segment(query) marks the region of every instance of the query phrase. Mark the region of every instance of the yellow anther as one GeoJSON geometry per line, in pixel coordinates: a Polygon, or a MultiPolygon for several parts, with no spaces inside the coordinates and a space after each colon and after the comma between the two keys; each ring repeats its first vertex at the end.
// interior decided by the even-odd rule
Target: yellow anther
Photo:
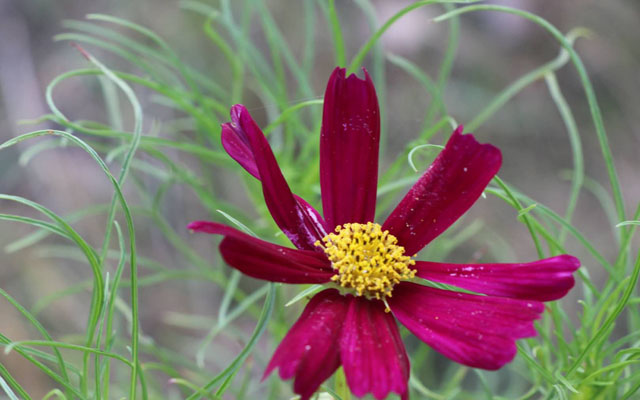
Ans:
{"type": "Polygon", "coordinates": [[[411,257],[404,255],[405,249],[397,244],[397,239],[387,231],[382,231],[381,225],[370,222],[366,224],[352,223],[337,226],[334,233],[329,234],[314,244],[323,248],[326,255],[332,263],[332,268],[337,272],[331,279],[344,288],[352,291],[354,295],[382,300],[386,303],[385,297],[391,297],[393,286],[403,280],[411,280],[415,275],[415,270],[409,267],[416,264],[411,257]]]}

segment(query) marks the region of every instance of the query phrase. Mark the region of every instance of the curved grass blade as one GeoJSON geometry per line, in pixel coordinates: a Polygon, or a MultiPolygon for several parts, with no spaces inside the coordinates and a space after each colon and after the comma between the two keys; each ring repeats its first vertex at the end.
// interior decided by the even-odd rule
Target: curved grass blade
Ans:
{"type": "Polygon", "coordinates": [[[234,376],[255,346],[258,340],[262,335],[266,329],[266,325],[272,314],[275,300],[275,286],[272,282],[267,285],[269,287],[266,299],[260,317],[252,335],[247,344],[244,348],[231,364],[217,376],[201,387],[201,390],[196,392],[187,398],[187,400],[195,400],[199,398],[201,392],[203,391],[208,393],[218,384],[224,380],[226,381],[234,376]]]}
{"type": "Polygon", "coordinates": [[[473,11],[497,11],[517,15],[531,21],[545,29],[548,32],[560,43],[569,54],[569,56],[577,71],[587,99],[598,139],[606,166],[613,195],[619,220],[625,220],[625,212],[623,196],[617,172],[613,161],[613,157],[604,125],[599,105],[591,81],[584,65],[581,59],[565,36],[554,26],[546,20],[534,14],[521,10],[505,6],[491,5],[472,5],[466,7],[460,8],[444,14],[434,19],[434,22],[438,22],[443,21],[449,18],[473,11]]]}

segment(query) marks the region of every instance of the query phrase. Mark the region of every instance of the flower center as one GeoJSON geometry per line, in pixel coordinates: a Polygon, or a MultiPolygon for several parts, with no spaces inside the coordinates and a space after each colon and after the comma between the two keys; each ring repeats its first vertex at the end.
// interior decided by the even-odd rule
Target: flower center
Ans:
{"type": "Polygon", "coordinates": [[[337,226],[334,233],[330,233],[314,245],[323,247],[325,253],[332,263],[332,267],[337,273],[331,279],[343,288],[352,290],[357,296],[365,296],[370,299],[374,298],[382,300],[386,297],[391,297],[393,286],[403,280],[408,280],[414,277],[416,271],[409,267],[416,264],[411,257],[404,255],[405,249],[397,244],[397,239],[387,231],[383,231],[379,224],[368,222],[367,224],[351,223],[337,226]]]}

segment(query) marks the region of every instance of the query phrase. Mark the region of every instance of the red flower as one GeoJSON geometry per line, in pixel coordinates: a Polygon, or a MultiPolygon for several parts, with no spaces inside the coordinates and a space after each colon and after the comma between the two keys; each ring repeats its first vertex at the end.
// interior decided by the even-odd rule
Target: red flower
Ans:
{"type": "Polygon", "coordinates": [[[305,400],[342,364],[350,390],[358,397],[371,392],[376,399],[384,399],[391,391],[408,398],[409,361],[396,324],[396,319],[427,344],[454,361],[473,367],[495,370],[512,360],[516,353],[515,340],[536,335],[533,323],[545,309],[542,302],[562,298],[575,283],[572,274],[580,265],[575,257],[562,255],[524,264],[454,264],[414,261],[410,258],[446,229],[471,207],[501,166],[501,153],[495,146],[478,143],[471,134],[462,134],[462,127],[457,128],[440,154],[381,226],[373,223],[376,197],[379,138],[379,110],[374,87],[367,72],[363,81],[354,75],[345,78],[345,70],[337,68],[329,79],[325,96],[320,143],[320,179],[324,217],[304,200],[292,193],[281,172],[265,137],[243,105],[237,105],[231,108],[231,122],[223,124],[222,143],[228,154],[261,182],[266,203],[276,223],[298,249],[293,249],[266,242],[219,223],[198,221],[189,224],[191,230],[226,236],[220,245],[220,252],[229,265],[255,278],[286,283],[330,283],[333,287],[316,294],[278,347],[266,370],[265,376],[278,367],[282,379],[295,378],[293,390],[305,400]],[[443,290],[418,284],[414,276],[459,287],[482,295],[443,290]]]}

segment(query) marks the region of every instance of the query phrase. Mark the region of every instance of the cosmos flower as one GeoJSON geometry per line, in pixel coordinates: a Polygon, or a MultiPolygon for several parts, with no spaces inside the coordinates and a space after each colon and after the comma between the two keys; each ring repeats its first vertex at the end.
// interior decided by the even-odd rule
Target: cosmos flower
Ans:
{"type": "Polygon", "coordinates": [[[413,260],[415,255],[465,213],[478,198],[501,166],[501,152],[492,145],[478,143],[471,134],[462,134],[462,127],[456,129],[440,154],[381,225],[373,222],[376,202],[380,121],[378,104],[373,83],[365,70],[365,80],[353,75],[346,77],[344,69],[335,68],[326,88],[320,142],[320,175],[323,215],[289,189],[264,135],[244,106],[237,105],[231,108],[231,122],[222,125],[222,143],[229,155],[261,182],[266,204],[275,221],[297,249],[284,247],[261,240],[219,223],[203,221],[191,222],[190,230],[224,236],[219,249],[226,263],[252,277],[269,281],[296,284],[327,284],[327,288],[313,296],[274,354],[265,371],[265,377],[278,367],[281,379],[294,378],[293,391],[306,400],[342,365],[350,389],[356,397],[369,393],[381,400],[392,392],[408,399],[409,360],[397,326],[396,319],[422,341],[452,360],[471,367],[495,370],[512,360],[516,353],[515,340],[536,335],[533,323],[545,309],[542,302],[562,298],[575,283],[572,274],[580,265],[575,257],[562,255],[529,263],[511,264],[452,264],[413,260]],[[425,285],[426,281],[445,283],[468,291],[444,290],[425,285]]]}

